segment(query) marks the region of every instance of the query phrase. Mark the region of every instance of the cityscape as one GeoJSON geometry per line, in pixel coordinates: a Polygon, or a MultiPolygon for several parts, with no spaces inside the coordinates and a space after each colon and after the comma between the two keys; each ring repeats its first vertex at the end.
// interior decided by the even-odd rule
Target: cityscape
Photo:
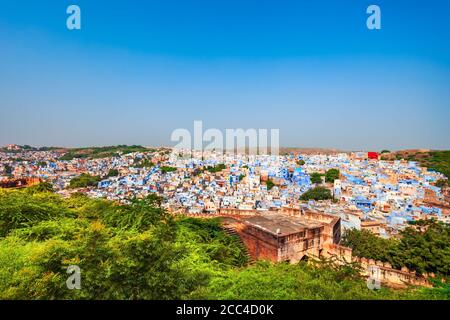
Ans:
{"type": "Polygon", "coordinates": [[[254,0],[198,1],[155,0],[143,2],[78,0],[0,1],[0,300],[26,304],[22,309],[11,303],[15,313],[28,309],[29,300],[67,301],[73,311],[83,299],[127,317],[140,308],[146,313],[186,318],[264,317],[282,319],[312,307],[313,312],[359,316],[371,311],[384,312],[387,299],[401,312],[447,306],[450,299],[450,28],[449,1],[293,1],[254,0]],[[353,311],[358,303],[363,313],[353,311]]]}

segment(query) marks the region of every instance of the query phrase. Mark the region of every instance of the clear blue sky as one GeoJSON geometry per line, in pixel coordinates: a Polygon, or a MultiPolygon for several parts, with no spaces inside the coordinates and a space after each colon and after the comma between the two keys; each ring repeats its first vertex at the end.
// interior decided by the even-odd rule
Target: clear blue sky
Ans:
{"type": "Polygon", "coordinates": [[[450,149],[450,1],[358,0],[303,1],[201,0],[102,1],[98,0],[44,1],[0,0],[0,146],[6,143],[71,146],[126,144],[169,145],[171,131],[177,128],[192,129],[194,120],[203,120],[205,128],[280,128],[281,145],[305,147],[332,147],[350,150],[422,148],[450,149]],[[66,7],[71,4],[80,5],[82,12],[82,31],[69,31],[66,27],[66,7]],[[366,7],[377,3],[382,9],[382,30],[372,32],[366,28],[366,7]]]}

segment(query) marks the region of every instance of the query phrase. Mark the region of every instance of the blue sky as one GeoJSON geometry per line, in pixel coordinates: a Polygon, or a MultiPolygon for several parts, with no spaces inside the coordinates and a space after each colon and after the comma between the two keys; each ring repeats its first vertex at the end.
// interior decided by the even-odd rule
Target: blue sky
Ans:
{"type": "Polygon", "coordinates": [[[202,120],[205,128],[279,128],[281,145],[303,147],[331,147],[349,150],[421,148],[450,149],[450,1],[389,1],[341,0],[317,1],[212,0],[198,1],[102,1],[98,0],[44,1],[0,0],[0,143],[71,146],[126,144],[170,145],[170,133],[177,128],[193,129],[193,120],[202,120]],[[82,12],[82,30],[69,31],[66,27],[66,7],[71,4],[79,5],[82,12]],[[368,31],[366,8],[371,4],[380,5],[382,15],[382,30],[368,31]]]}

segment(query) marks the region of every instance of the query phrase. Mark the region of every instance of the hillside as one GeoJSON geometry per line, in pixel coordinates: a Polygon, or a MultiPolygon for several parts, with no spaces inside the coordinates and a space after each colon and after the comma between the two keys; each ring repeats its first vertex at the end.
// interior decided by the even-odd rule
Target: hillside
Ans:
{"type": "Polygon", "coordinates": [[[443,173],[450,180],[450,150],[443,151],[423,150],[403,150],[399,151],[382,154],[382,159],[387,160],[398,160],[403,159],[411,161],[417,161],[420,165],[428,168],[429,169],[443,173]]]}
{"type": "Polygon", "coordinates": [[[142,146],[134,145],[132,146],[120,145],[118,146],[95,147],[77,148],[68,149],[66,153],[59,159],[62,160],[71,160],[75,158],[105,158],[112,157],[120,153],[125,154],[136,152],[147,152],[153,150],[142,146]]]}

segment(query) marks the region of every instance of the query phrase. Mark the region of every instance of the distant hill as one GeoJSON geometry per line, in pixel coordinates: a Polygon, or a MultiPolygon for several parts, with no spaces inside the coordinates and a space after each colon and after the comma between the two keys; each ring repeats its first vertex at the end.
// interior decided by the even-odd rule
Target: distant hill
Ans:
{"type": "Polygon", "coordinates": [[[419,149],[411,149],[409,150],[404,150],[386,153],[383,153],[381,158],[384,160],[399,160],[404,159],[410,161],[414,161],[418,162],[422,166],[426,167],[429,169],[437,171],[443,173],[450,180],[450,150],[441,151],[437,150],[419,149]]]}
{"type": "Polygon", "coordinates": [[[106,158],[114,156],[121,154],[126,154],[136,152],[146,152],[154,150],[138,145],[134,145],[130,146],[124,145],[120,145],[116,146],[92,147],[67,149],[67,151],[59,160],[71,160],[75,158],[106,158]]]}
{"type": "Polygon", "coordinates": [[[289,147],[280,147],[280,154],[292,153],[296,155],[299,154],[316,154],[333,155],[341,153],[348,153],[347,151],[343,151],[338,149],[330,148],[309,148],[289,147]]]}
{"type": "Polygon", "coordinates": [[[24,146],[18,145],[7,145],[9,146],[0,147],[0,152],[15,153],[17,153],[27,151],[63,151],[67,150],[66,148],[56,147],[35,147],[27,145],[22,145],[24,146]]]}

